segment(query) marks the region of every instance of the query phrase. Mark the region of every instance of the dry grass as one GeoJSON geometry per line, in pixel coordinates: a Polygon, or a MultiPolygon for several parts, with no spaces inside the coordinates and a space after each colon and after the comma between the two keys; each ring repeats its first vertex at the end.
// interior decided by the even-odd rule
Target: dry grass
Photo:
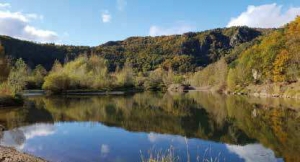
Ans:
{"type": "MultiPolygon", "coordinates": [[[[148,153],[149,155],[148,157],[144,157],[141,151],[140,150],[141,158],[141,162],[175,162],[184,161],[189,162],[193,161],[191,159],[189,147],[187,138],[185,138],[186,150],[186,159],[182,159],[180,156],[176,155],[176,153],[175,149],[172,145],[165,151],[161,150],[157,151],[153,149],[150,149],[148,153]]],[[[206,148],[202,156],[199,155],[197,149],[197,155],[195,155],[195,158],[197,162],[218,162],[222,161],[221,158],[221,153],[220,153],[216,156],[212,156],[212,151],[211,147],[207,147],[209,148],[206,148]]]]}

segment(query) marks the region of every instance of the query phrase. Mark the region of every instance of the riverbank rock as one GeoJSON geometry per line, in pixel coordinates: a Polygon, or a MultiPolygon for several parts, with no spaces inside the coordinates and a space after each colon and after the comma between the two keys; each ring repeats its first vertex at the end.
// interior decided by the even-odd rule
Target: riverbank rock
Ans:
{"type": "MultiPolygon", "coordinates": [[[[8,147],[0,146],[0,161],[3,162],[46,162],[46,161],[40,158],[35,157],[24,153],[19,152],[13,148],[8,147]]],[[[3,134],[4,128],[1,124],[0,126],[0,139],[1,139],[3,134]]]]}
{"type": "Polygon", "coordinates": [[[3,162],[46,162],[46,161],[40,158],[35,157],[24,153],[21,153],[12,148],[0,146],[0,161],[3,162]]]}
{"type": "Polygon", "coordinates": [[[172,84],[168,87],[168,91],[175,92],[183,92],[189,90],[189,86],[180,84],[172,84]]]}

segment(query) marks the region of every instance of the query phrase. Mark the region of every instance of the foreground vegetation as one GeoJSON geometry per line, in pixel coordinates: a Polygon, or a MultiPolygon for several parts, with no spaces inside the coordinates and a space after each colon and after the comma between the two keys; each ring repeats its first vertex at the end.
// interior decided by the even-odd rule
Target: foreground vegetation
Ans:
{"type": "Polygon", "coordinates": [[[24,88],[24,83],[25,83],[23,79],[25,76],[23,76],[24,74],[22,70],[27,70],[23,68],[27,66],[26,65],[23,61],[17,61],[15,66],[10,67],[10,63],[8,59],[4,54],[3,46],[2,48],[0,45],[0,70],[1,68],[0,77],[0,107],[9,106],[15,106],[22,105],[23,101],[20,95],[16,94],[18,92],[24,88]]]}

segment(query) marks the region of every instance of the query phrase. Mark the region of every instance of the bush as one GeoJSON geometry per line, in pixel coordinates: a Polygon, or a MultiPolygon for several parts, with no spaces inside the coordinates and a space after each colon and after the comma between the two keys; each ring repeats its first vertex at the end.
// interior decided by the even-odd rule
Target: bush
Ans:
{"type": "Polygon", "coordinates": [[[15,95],[14,90],[15,89],[11,89],[13,88],[6,82],[4,82],[0,84],[0,96],[14,96],[15,95]]]}
{"type": "Polygon", "coordinates": [[[14,89],[12,89],[12,87],[6,82],[4,82],[0,84],[0,107],[15,106],[21,106],[23,103],[23,99],[20,95],[16,95],[14,89]]]}
{"type": "Polygon", "coordinates": [[[14,94],[21,92],[25,87],[27,83],[28,80],[29,70],[26,64],[22,59],[18,59],[15,64],[10,71],[9,75],[7,80],[9,85],[13,91],[14,94]]]}
{"type": "Polygon", "coordinates": [[[70,85],[70,80],[68,76],[64,73],[52,73],[46,77],[42,88],[45,90],[48,90],[54,93],[61,93],[69,89],[70,85]]]}
{"type": "Polygon", "coordinates": [[[45,68],[41,65],[38,65],[31,73],[28,79],[27,89],[28,88],[41,88],[44,82],[44,79],[47,74],[47,72],[45,68]]]}
{"type": "Polygon", "coordinates": [[[43,89],[51,91],[55,93],[60,93],[66,90],[83,89],[108,90],[115,88],[132,87],[134,84],[134,74],[132,69],[130,65],[126,64],[123,69],[120,70],[111,75],[108,72],[108,65],[107,60],[99,56],[93,55],[90,56],[82,55],[74,60],[67,63],[63,66],[58,62],[54,63],[53,67],[49,74],[45,79],[45,82],[43,86],[43,89]]]}
{"type": "Polygon", "coordinates": [[[149,74],[144,83],[144,89],[147,90],[162,90],[166,89],[166,86],[163,81],[163,77],[165,72],[163,69],[156,69],[156,70],[149,72],[149,74]]]}
{"type": "Polygon", "coordinates": [[[117,87],[133,87],[134,85],[134,74],[131,64],[128,62],[126,62],[124,66],[120,71],[116,71],[115,75],[116,79],[116,83],[117,87]]]}
{"type": "Polygon", "coordinates": [[[193,86],[200,87],[213,86],[222,87],[227,84],[226,83],[227,76],[228,70],[227,64],[224,58],[217,62],[208,66],[202,70],[197,72],[192,76],[190,80],[190,84],[193,86]]]}

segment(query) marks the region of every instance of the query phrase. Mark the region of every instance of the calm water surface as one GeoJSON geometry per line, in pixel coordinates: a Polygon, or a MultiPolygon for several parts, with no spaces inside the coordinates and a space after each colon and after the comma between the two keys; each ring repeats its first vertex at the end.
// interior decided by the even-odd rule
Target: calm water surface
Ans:
{"type": "Polygon", "coordinates": [[[278,99],[263,99],[232,96],[225,96],[200,92],[190,92],[185,94],[153,93],[140,93],[132,95],[112,96],[85,96],[55,97],[33,96],[27,98],[26,104],[23,108],[5,109],[0,110],[0,123],[7,129],[0,137],[0,144],[13,147],[17,149],[43,158],[50,161],[78,162],[87,161],[109,161],[114,162],[125,161],[132,162],[163,155],[171,155],[178,161],[253,161],[257,162],[272,161],[300,161],[300,114],[298,110],[300,106],[299,101],[278,99]]]}

